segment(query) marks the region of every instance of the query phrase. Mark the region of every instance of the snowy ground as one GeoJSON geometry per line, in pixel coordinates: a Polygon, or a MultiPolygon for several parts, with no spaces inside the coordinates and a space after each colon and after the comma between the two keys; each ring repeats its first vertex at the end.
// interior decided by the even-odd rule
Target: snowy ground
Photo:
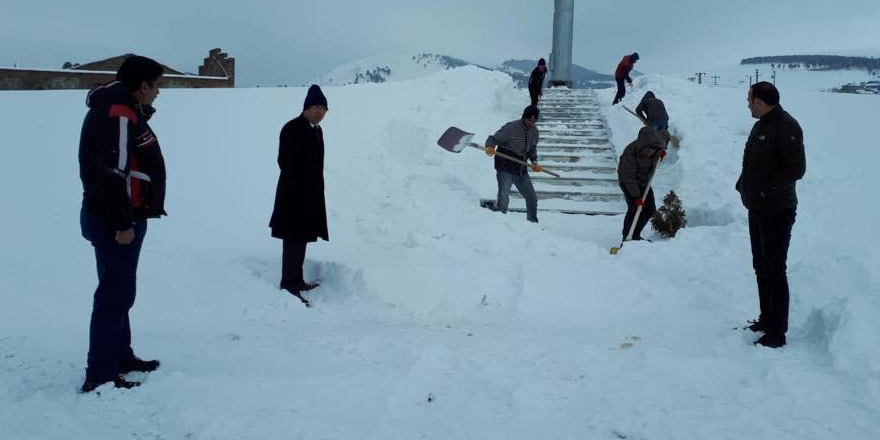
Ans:
{"type": "MultiPolygon", "coordinates": [[[[619,238],[621,218],[542,215],[539,227],[526,223],[523,215],[499,215],[477,207],[477,200],[496,191],[491,161],[475,149],[455,156],[433,144],[445,127],[456,124],[483,137],[520,113],[528,97],[504,74],[463,67],[412,81],[327,88],[330,110],[325,121],[327,193],[331,241],[309,246],[306,275],[323,280],[310,310],[276,289],[280,274],[280,242],[269,238],[267,224],[274,196],[278,130],[300,110],[306,89],[165,90],[159,97],[153,125],[163,146],[169,170],[168,218],[150,223],[139,271],[139,296],[132,314],[134,348],[143,358],[161,357],[164,365],[135,390],[102,389],[102,394],[77,394],[84,368],[91,297],[95,282],[93,255],[77,227],[80,196],[76,152],[85,92],[0,92],[0,222],[0,439],[118,439],[411,438],[864,439],[880,437],[880,379],[878,245],[871,181],[880,156],[872,130],[880,105],[878,97],[823,94],[812,88],[782,89],[783,104],[804,126],[808,164],[788,266],[792,293],[790,344],[780,351],[753,347],[751,333],[731,330],[757,315],[757,301],[744,214],[733,188],[751,121],[743,87],[704,87],[665,76],[642,76],[625,102],[632,108],[648,88],[665,100],[683,147],[663,168],[659,192],[674,188],[682,197],[692,225],[672,240],[630,244],[616,257],[607,253],[619,238]]],[[[605,109],[618,150],[635,137],[637,121],[617,107],[605,109]]],[[[598,96],[610,104],[613,92],[605,89],[598,96]]]]}

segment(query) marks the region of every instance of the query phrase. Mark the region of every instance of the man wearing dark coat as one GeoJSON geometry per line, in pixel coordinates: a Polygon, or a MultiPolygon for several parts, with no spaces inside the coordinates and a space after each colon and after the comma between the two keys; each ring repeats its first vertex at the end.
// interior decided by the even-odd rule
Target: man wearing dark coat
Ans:
{"type": "Polygon", "coordinates": [[[286,123],[280,133],[278,163],[280,170],[273,213],[269,224],[272,236],[283,240],[282,273],[280,288],[297,297],[309,308],[310,304],[301,294],[316,288],[320,284],[306,282],[302,275],[307,243],[316,242],[318,238],[329,241],[324,193],[323,167],[324,159],[323,129],[319,125],[328,110],[327,101],[319,86],[313,84],[309,89],[303,105],[303,112],[296,118],[286,123]]]}
{"type": "Polygon", "coordinates": [[[759,296],[760,316],[748,328],[756,332],[765,333],[754,343],[773,348],[785,346],[788,326],[789,296],[786,269],[788,251],[797,208],[796,182],[804,176],[806,168],[805,152],[802,130],[797,121],[781,107],[779,92],[773,84],[766,82],[758,82],[750,87],[747,97],[752,116],[757,119],[745,145],[741,174],[735,186],[748,213],[749,230],[753,257],[753,267],[756,274],[759,296]]]}
{"type": "Polygon", "coordinates": [[[114,81],[91,90],[86,101],[89,110],[83,122],[79,148],[80,177],[83,185],[83,200],[80,217],[82,235],[94,247],[99,285],[95,289],[90,326],[86,378],[81,388],[82,392],[90,392],[109,382],[118,388],[133,388],[141,383],[127,380],[123,375],[133,372],[151,372],[160,366],[159,360],[141,360],[132,350],[129,311],[135,303],[138,262],[149,219],[165,215],[164,204],[166,184],[165,162],[156,136],[147,122],[156,110],[151,106],[159,93],[159,82],[165,69],[154,60],[140,56],[130,56],[121,65],[114,81]]]}
{"type": "Polygon", "coordinates": [[[528,83],[528,88],[532,106],[537,106],[540,98],[542,95],[543,85],[546,75],[546,62],[544,58],[540,58],[537,65],[533,70],[530,75],[528,83]]]}

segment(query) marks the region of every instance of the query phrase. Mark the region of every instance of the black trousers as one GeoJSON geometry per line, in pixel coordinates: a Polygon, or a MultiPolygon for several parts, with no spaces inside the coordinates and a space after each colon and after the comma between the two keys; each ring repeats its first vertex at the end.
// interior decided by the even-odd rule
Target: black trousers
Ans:
{"type": "Polygon", "coordinates": [[[624,83],[624,79],[616,79],[617,87],[617,93],[614,99],[613,103],[615,104],[619,102],[624,97],[626,93],[626,89],[624,83]]]}
{"type": "MultiPolygon", "coordinates": [[[[637,240],[641,239],[641,233],[642,231],[656,211],[653,188],[648,193],[634,231],[632,239],[637,240]]],[[[629,196],[623,184],[619,184],[622,190],[627,204],[628,209],[624,219],[622,235],[625,240],[628,234],[638,207],[635,202],[637,198],[629,196]]],[[[644,192],[644,187],[640,189],[644,192]]]]}
{"type": "Polygon", "coordinates": [[[785,334],[788,328],[789,290],[786,271],[787,254],[790,242],[792,229],[796,215],[796,208],[779,210],[749,211],[749,228],[753,258],[753,265],[756,275],[758,287],[760,311],[759,319],[765,326],[768,332],[785,334]]]}
{"type": "Polygon", "coordinates": [[[530,89],[529,88],[529,92],[531,101],[531,105],[536,106],[538,105],[539,99],[540,96],[538,91],[530,89]]]}
{"type": "Polygon", "coordinates": [[[283,241],[282,268],[282,276],[280,285],[281,289],[298,292],[305,283],[303,276],[303,266],[305,258],[307,242],[286,238],[283,241]]]}
{"type": "Polygon", "coordinates": [[[136,275],[141,248],[147,229],[146,220],[136,221],[133,226],[136,238],[128,245],[118,244],[115,240],[115,230],[107,220],[101,217],[92,215],[83,209],[80,216],[82,234],[94,247],[98,279],[98,285],[94,293],[93,306],[90,323],[89,340],[86,375],[89,380],[100,382],[112,380],[119,373],[119,365],[135,359],[131,344],[131,336],[129,312],[135,301],[136,293],[136,275]]]}

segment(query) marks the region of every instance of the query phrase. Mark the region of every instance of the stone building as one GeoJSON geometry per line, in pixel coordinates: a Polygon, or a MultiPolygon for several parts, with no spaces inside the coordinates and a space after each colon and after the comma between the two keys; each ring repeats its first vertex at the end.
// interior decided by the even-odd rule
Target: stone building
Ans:
{"type": "MultiPolygon", "coordinates": [[[[65,64],[63,69],[42,69],[0,68],[0,90],[42,90],[65,89],[90,89],[113,80],[118,69],[124,60],[133,54],[126,54],[80,65],[65,64]]],[[[165,72],[159,86],[166,88],[232,88],[235,83],[235,60],[219,49],[212,49],[199,68],[199,75],[190,75],[164,65],[165,72]]]]}

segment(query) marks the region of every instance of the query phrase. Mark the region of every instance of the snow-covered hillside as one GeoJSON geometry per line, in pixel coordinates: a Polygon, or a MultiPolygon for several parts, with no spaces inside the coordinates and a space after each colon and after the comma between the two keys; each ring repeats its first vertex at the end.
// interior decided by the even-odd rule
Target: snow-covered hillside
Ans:
{"type": "Polygon", "coordinates": [[[464,66],[470,64],[462,60],[443,55],[425,53],[416,55],[399,55],[373,56],[357,60],[339,67],[321,77],[319,84],[334,86],[367,83],[382,83],[390,81],[400,81],[420,78],[441,71],[464,66]]]}
{"type": "MultiPolygon", "coordinates": [[[[607,251],[620,240],[621,218],[541,214],[536,226],[519,214],[501,215],[478,207],[477,201],[496,192],[492,160],[473,148],[456,155],[437,148],[435,140],[449,124],[474,132],[480,140],[520,114],[529,97],[506,75],[469,66],[406,81],[324,88],[331,108],[324,123],[330,241],[308,246],[306,278],[323,280],[309,309],[279,290],[281,243],[270,238],[267,224],[274,197],[278,132],[301,108],[305,88],[163,90],[152,122],[169,164],[168,218],[151,222],[140,262],[138,300],[132,312],[133,346],[139,355],[164,361],[158,372],[131,376],[145,383],[134,390],[101,389],[101,394],[80,395],[95,274],[92,249],[79,235],[80,188],[76,155],[85,91],[0,92],[0,222],[0,439],[315,439],[621,439],[867,439],[880,437],[880,346],[876,342],[880,304],[880,240],[873,231],[877,212],[871,184],[880,155],[871,127],[880,105],[876,97],[820,93],[824,85],[779,81],[784,105],[803,125],[807,148],[807,175],[798,188],[801,202],[788,263],[792,295],[789,345],[779,351],[754,347],[752,333],[735,329],[758,314],[745,214],[733,189],[750,125],[743,85],[704,86],[656,74],[639,78],[624,103],[632,107],[648,88],[665,100],[682,147],[661,168],[658,193],[674,188],[682,197],[691,224],[676,239],[627,244],[617,257],[607,251]]],[[[604,109],[618,151],[635,137],[639,123],[619,107],[604,109]]],[[[613,90],[598,95],[610,104],[613,90]]]]}

